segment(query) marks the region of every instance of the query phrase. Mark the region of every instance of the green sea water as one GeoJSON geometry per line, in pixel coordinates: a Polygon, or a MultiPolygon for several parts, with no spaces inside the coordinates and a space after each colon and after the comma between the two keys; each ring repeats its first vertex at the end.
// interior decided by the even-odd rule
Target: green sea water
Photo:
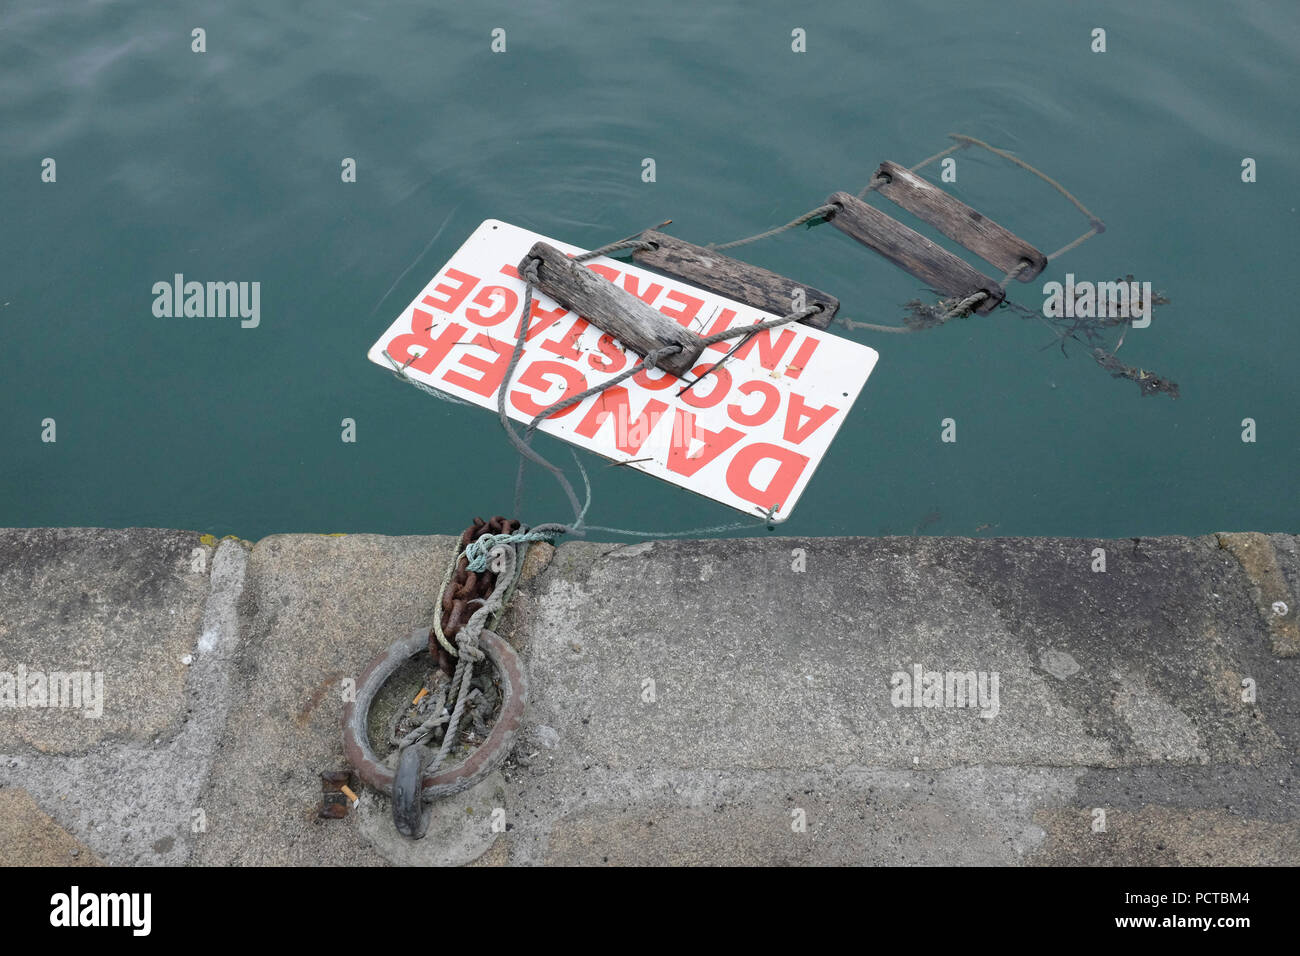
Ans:
{"type": "MultiPolygon", "coordinates": [[[[495,217],[590,249],[671,217],[675,234],[698,243],[731,241],[794,218],[838,189],[857,191],[884,158],[909,166],[949,145],[948,132],[967,133],[1009,150],[1053,176],[1105,221],[1108,230],[1010,293],[1019,304],[1041,310],[1044,280],[1137,277],[1169,297],[1149,328],[1129,330],[1119,357],[1179,382],[1181,398],[1142,397],[1135,383],[1111,379],[1077,342],[1061,344],[1045,323],[1007,309],[910,336],[839,330],[881,352],[880,363],[783,533],[1131,536],[1241,529],[1300,531],[1297,272],[1300,8],[1290,2],[909,3],[378,4],[54,3],[0,6],[0,526],[176,526],[252,538],[280,531],[417,533],[459,531],[475,515],[511,511],[516,458],[489,412],[434,401],[366,362],[365,351],[482,220],[495,217]],[[196,280],[260,282],[260,320],[155,318],[151,287],[179,273],[196,280]],[[941,420],[956,419],[957,442],[940,442],[941,420]],[[343,158],[356,159],[357,182],[341,182],[343,158]],[[340,441],[343,419],[356,421],[356,443],[340,441]],[[1242,182],[1242,159],[1255,160],[1258,181],[1242,182]],[[656,182],[642,181],[643,158],[656,160],[656,182]],[[493,29],[505,29],[506,52],[491,51],[493,29]],[[1092,52],[1094,28],[1106,30],[1106,52],[1092,52]],[[792,51],[793,30],[806,31],[806,53],[792,51]],[[1255,420],[1256,442],[1241,441],[1245,418],[1255,420]],[[193,52],[193,29],[204,29],[206,52],[193,52]],[[55,160],[55,182],[42,181],[44,159],[55,160]]],[[[829,227],[793,231],[737,251],[738,256],[835,294],[849,319],[897,325],[920,283],[829,227]]],[[[966,150],[948,190],[1048,252],[1075,238],[1088,224],[1060,194],[1002,159],[966,150]]],[[[593,483],[591,522],[667,532],[734,520],[727,508],[582,453],[593,483]]],[[[554,481],[534,471],[521,517],[529,523],[570,517],[554,481]]],[[[537,447],[576,473],[563,445],[542,435],[537,447]]]]}

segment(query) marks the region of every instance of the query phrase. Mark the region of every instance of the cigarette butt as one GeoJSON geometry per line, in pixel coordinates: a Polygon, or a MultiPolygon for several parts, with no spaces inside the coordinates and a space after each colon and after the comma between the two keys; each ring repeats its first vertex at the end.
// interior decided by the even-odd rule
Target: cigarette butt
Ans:
{"type": "Polygon", "coordinates": [[[346,785],[341,786],[341,792],[348,798],[350,802],[354,804],[358,802],[358,796],[346,785]]]}
{"type": "Polygon", "coordinates": [[[429,691],[427,687],[423,687],[412,701],[413,705],[417,705],[424,697],[428,695],[429,691]]]}

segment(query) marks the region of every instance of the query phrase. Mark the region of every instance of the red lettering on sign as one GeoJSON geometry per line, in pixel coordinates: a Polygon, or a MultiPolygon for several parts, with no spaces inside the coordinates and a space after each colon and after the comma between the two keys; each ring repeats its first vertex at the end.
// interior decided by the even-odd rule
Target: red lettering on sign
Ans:
{"type": "Polygon", "coordinates": [[[479,281],[478,277],[453,269],[448,269],[443,281],[422,299],[422,303],[436,309],[449,313],[455,312],[468,296],[479,281]],[[445,292],[446,298],[441,300],[434,297],[434,293],[445,292]],[[453,286],[446,283],[449,278],[459,283],[453,286]]]}
{"type": "Polygon", "coordinates": [[[769,371],[774,370],[789,347],[795,339],[796,333],[791,329],[781,329],[774,342],[773,337],[778,329],[768,329],[757,333],[736,350],[735,357],[739,360],[747,359],[757,346],[760,365],[769,371]]]}
{"type": "Polygon", "coordinates": [[[820,340],[808,335],[785,372],[786,377],[799,378],[803,370],[805,370],[819,344],[820,340]]]}
{"type": "Polygon", "coordinates": [[[744,436],[742,431],[728,426],[716,432],[697,426],[694,414],[679,407],[676,411],[669,454],[666,464],[669,470],[687,477],[691,477],[726,451],[744,436]],[[692,452],[692,448],[696,440],[704,442],[700,450],[692,452]]]}
{"type": "Polygon", "coordinates": [[[512,347],[496,340],[484,333],[478,333],[473,340],[473,344],[491,350],[495,357],[489,360],[477,354],[466,351],[459,356],[456,366],[448,369],[442,376],[442,380],[486,397],[493,395],[501,385],[512,355],[512,347]],[[472,378],[456,370],[461,366],[482,373],[476,378],[472,378]]]}
{"type": "Polygon", "coordinates": [[[633,376],[632,381],[647,389],[654,391],[663,390],[673,387],[678,381],[676,376],[661,369],[652,370],[660,377],[650,378],[651,370],[644,369],[633,376]]]}
{"type": "Polygon", "coordinates": [[[749,427],[760,425],[770,420],[778,410],[781,399],[779,390],[769,382],[758,380],[743,382],[736,390],[746,396],[760,391],[764,397],[762,406],[753,413],[746,413],[738,402],[727,406],[728,416],[738,424],[749,427]]]}
{"type": "Polygon", "coordinates": [[[728,465],[726,476],[727,487],[738,497],[757,505],[766,510],[776,505],[784,505],[811,458],[774,444],[755,442],[740,449],[728,465]],[[756,487],[753,482],[753,474],[758,462],[774,460],[778,463],[776,470],[763,489],[756,487]]]}
{"type": "MultiPolygon", "coordinates": [[[[735,358],[747,359],[757,346],[761,366],[769,370],[774,370],[795,339],[797,333],[792,329],[781,329],[774,340],[775,329],[764,330],[755,334],[735,351],[735,358]]],[[[734,310],[724,309],[706,335],[712,335],[729,328],[736,315],[734,310]]],[[[807,341],[812,343],[810,348],[806,341],[799,350],[793,363],[801,367],[811,357],[817,342],[809,337],[807,341]]],[[[743,333],[735,337],[714,343],[708,348],[725,353],[743,339],[743,333]]],[[[791,377],[798,377],[798,371],[790,371],[791,377]]]]}
{"type": "Polygon", "coordinates": [[[619,372],[627,365],[628,355],[618,347],[613,336],[607,333],[601,336],[597,343],[598,348],[605,361],[592,354],[588,354],[588,363],[594,368],[601,371],[619,372]]]}
{"type": "Polygon", "coordinates": [[[561,357],[576,361],[580,359],[582,352],[577,348],[577,344],[582,334],[589,326],[588,321],[579,317],[564,335],[559,340],[549,340],[539,343],[539,348],[545,349],[561,357]]]}
{"type": "MultiPolygon", "coordinates": [[[[728,308],[724,308],[716,320],[704,335],[711,336],[729,328],[737,315],[735,310],[728,308]]],[[[711,344],[708,348],[725,353],[736,344],[737,339],[725,340],[711,344]]]]}
{"type": "MultiPolygon", "coordinates": [[[[682,402],[698,408],[710,408],[720,403],[731,387],[732,377],[725,368],[719,368],[711,373],[699,386],[694,386],[680,396],[682,402]]],[[[713,368],[713,364],[701,364],[691,370],[691,374],[697,378],[713,368]]]]}
{"type": "Polygon", "coordinates": [[[614,386],[601,393],[593,406],[575,430],[577,434],[593,439],[606,418],[613,418],[615,425],[614,441],[617,448],[627,455],[636,455],[667,409],[667,404],[655,399],[649,399],[641,413],[634,420],[632,417],[628,390],[620,386],[614,386]]]}
{"type": "MultiPolygon", "coordinates": [[[[581,372],[571,366],[561,362],[543,360],[534,362],[526,367],[517,380],[517,384],[533,389],[541,396],[550,392],[552,383],[546,379],[548,375],[557,376],[566,385],[563,394],[557,398],[547,400],[544,404],[537,404],[526,393],[516,390],[510,393],[511,402],[517,410],[529,416],[535,416],[551,405],[586,389],[587,383],[581,372]]],[[[547,420],[562,418],[577,409],[580,405],[573,405],[559,413],[549,416],[547,420]]]]}
{"type": "Polygon", "coordinates": [[[610,266],[603,264],[588,264],[587,268],[610,281],[615,282],[619,274],[619,271],[610,266]]]}
{"type": "Polygon", "coordinates": [[[465,313],[467,320],[482,326],[494,326],[516,312],[519,300],[516,291],[500,286],[483,286],[472,300],[474,305],[485,307],[500,303],[496,311],[490,314],[474,308],[467,307],[465,313]]]}
{"type": "Polygon", "coordinates": [[[829,403],[821,408],[807,407],[802,396],[791,393],[783,435],[785,441],[792,444],[800,444],[837,413],[839,409],[829,403]]]}
{"type": "Polygon", "coordinates": [[[436,339],[430,336],[433,315],[417,308],[413,312],[412,333],[395,336],[387,345],[387,352],[399,364],[430,375],[466,332],[466,327],[453,323],[448,324],[436,339]],[[411,347],[420,347],[424,352],[416,358],[411,347]]]}
{"type": "Polygon", "coordinates": [[[525,341],[531,341],[570,312],[564,306],[559,306],[554,310],[547,310],[542,308],[534,297],[530,311],[530,325],[525,341]]]}
{"type": "Polygon", "coordinates": [[[663,291],[664,287],[647,279],[647,287],[644,292],[640,291],[640,279],[629,272],[624,277],[624,289],[648,304],[652,304],[663,291]]]}
{"type": "Polygon", "coordinates": [[[704,305],[704,300],[686,294],[678,290],[670,290],[666,298],[680,303],[680,308],[669,308],[666,304],[659,307],[659,311],[685,327],[689,326],[704,305]]]}

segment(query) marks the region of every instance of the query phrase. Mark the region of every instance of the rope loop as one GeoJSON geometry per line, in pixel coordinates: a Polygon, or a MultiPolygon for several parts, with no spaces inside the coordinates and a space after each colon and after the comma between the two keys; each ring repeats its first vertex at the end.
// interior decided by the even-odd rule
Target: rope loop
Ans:
{"type": "Polygon", "coordinates": [[[530,531],[516,534],[486,534],[468,544],[463,553],[468,562],[467,566],[470,571],[481,572],[488,570],[488,559],[503,546],[523,543],[544,542],[553,543],[558,536],[558,531],[530,531]]]}

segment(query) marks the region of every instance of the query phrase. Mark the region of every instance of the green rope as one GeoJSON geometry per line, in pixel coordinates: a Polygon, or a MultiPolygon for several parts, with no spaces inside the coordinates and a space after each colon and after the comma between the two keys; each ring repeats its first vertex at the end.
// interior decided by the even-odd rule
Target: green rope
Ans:
{"type": "Polygon", "coordinates": [[[541,542],[553,543],[559,535],[558,531],[533,531],[511,534],[486,534],[468,544],[463,553],[468,558],[468,570],[479,572],[487,570],[489,553],[497,546],[511,544],[541,542]]]}

